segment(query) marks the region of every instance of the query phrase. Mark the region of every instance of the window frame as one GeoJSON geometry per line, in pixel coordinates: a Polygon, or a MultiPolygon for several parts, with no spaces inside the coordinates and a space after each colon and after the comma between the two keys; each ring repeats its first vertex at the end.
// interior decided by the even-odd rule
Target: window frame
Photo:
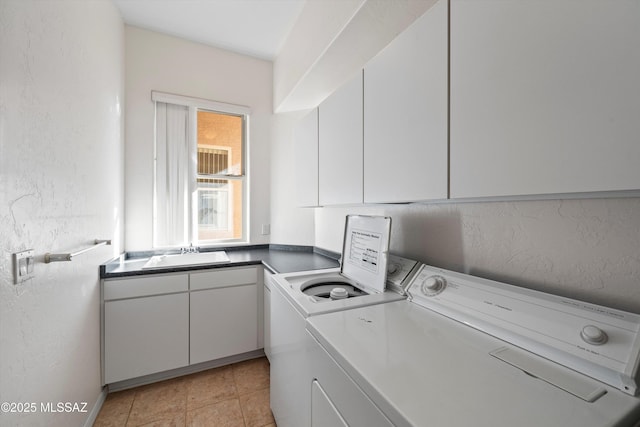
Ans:
{"type": "MultiPolygon", "coordinates": [[[[245,106],[155,91],[151,91],[151,97],[152,101],[184,106],[188,107],[189,126],[188,139],[189,148],[188,181],[189,186],[188,227],[188,235],[190,241],[176,246],[180,246],[192,244],[196,246],[218,246],[233,243],[249,243],[250,208],[249,203],[249,183],[250,177],[248,157],[249,149],[249,124],[251,109],[245,106]],[[220,114],[236,116],[242,118],[241,165],[241,174],[228,173],[207,175],[207,179],[227,180],[229,187],[233,185],[231,181],[241,181],[242,195],[242,234],[240,238],[228,238],[199,241],[198,236],[199,221],[198,214],[198,171],[197,167],[198,155],[197,126],[197,111],[211,112],[220,114]]],[[[157,248],[156,211],[156,204],[157,190],[156,185],[157,151],[156,142],[154,137],[154,197],[153,246],[157,248]]]]}

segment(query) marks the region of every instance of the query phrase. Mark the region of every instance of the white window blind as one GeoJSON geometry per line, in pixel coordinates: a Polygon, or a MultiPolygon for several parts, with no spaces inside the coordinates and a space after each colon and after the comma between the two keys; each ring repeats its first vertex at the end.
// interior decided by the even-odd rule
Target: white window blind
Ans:
{"type": "Polygon", "coordinates": [[[156,121],[155,208],[154,246],[166,246],[183,245],[189,241],[189,168],[189,108],[185,106],[156,102],[156,121]]]}

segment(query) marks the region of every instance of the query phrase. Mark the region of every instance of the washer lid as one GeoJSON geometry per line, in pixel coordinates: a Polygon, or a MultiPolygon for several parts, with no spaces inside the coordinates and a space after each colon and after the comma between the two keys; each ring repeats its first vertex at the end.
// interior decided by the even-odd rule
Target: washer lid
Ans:
{"type": "Polygon", "coordinates": [[[341,274],[357,283],[360,288],[369,293],[379,293],[385,291],[391,223],[391,217],[354,215],[347,215],[346,220],[342,255],[341,274]]]}

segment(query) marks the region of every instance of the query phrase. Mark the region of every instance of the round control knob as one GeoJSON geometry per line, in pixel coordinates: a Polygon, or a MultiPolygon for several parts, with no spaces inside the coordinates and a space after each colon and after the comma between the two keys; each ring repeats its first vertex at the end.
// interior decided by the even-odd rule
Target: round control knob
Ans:
{"type": "Polygon", "coordinates": [[[399,271],[400,267],[398,264],[394,263],[393,263],[388,266],[387,274],[392,275],[399,271]]]}
{"type": "Polygon", "coordinates": [[[446,285],[446,281],[443,277],[439,276],[430,276],[423,281],[421,287],[422,293],[428,296],[435,295],[439,293],[444,289],[446,285]]]}
{"type": "Polygon", "coordinates": [[[346,289],[341,287],[335,287],[337,288],[333,288],[330,292],[330,298],[335,300],[348,298],[348,293],[346,289]]]}
{"type": "Polygon", "coordinates": [[[586,343],[594,345],[601,345],[607,342],[608,338],[607,334],[601,329],[596,326],[592,325],[588,325],[582,328],[580,335],[581,337],[586,343]]]}

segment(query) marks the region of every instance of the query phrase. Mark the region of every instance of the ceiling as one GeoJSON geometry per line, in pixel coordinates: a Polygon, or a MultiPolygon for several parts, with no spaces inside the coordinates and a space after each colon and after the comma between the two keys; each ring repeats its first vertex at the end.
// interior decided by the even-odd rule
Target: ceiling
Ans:
{"type": "Polygon", "coordinates": [[[275,59],[302,9],[306,0],[113,0],[122,14],[125,22],[130,25],[163,33],[267,60],[275,59]]]}

